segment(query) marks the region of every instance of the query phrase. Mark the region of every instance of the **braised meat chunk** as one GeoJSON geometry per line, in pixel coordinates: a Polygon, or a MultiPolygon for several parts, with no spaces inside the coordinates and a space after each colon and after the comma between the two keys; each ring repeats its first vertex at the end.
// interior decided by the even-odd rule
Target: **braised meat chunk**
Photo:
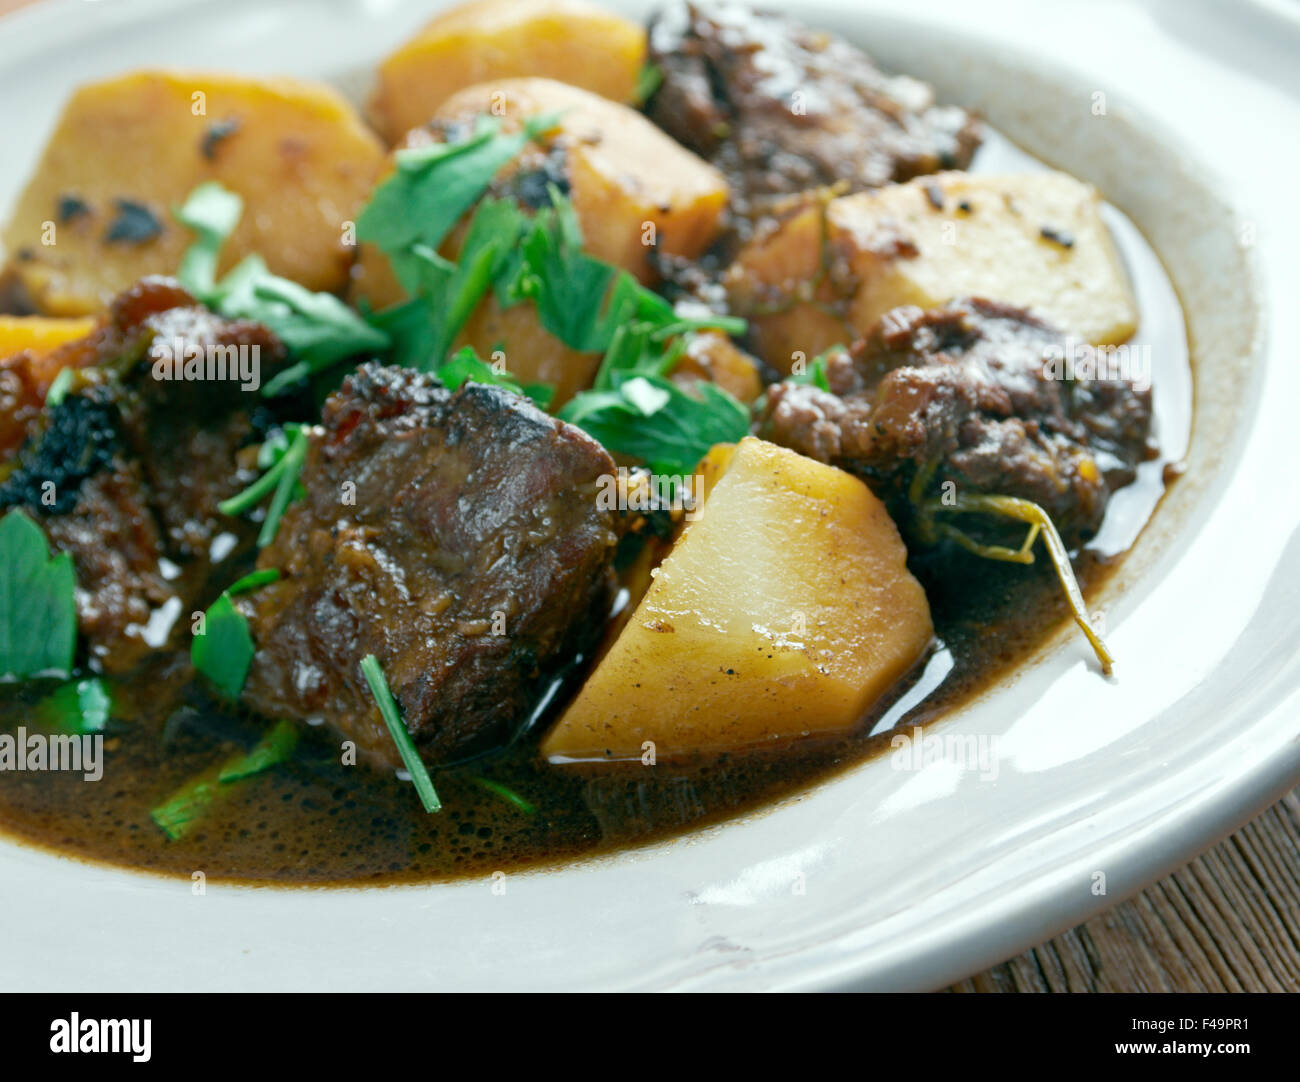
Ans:
{"type": "Polygon", "coordinates": [[[307,496],[291,506],[258,563],[280,570],[280,579],[240,600],[258,646],[243,693],[246,703],[266,715],[325,720],[374,764],[397,765],[398,752],[358,667],[367,654],[377,656],[420,753],[429,762],[446,762],[503,742],[530,711],[553,674],[599,635],[612,598],[612,560],[617,537],[613,512],[597,507],[601,479],[614,473],[614,462],[594,440],[502,388],[468,383],[453,393],[422,372],[370,364],[359,368],[325,404],[322,428],[313,433],[301,477],[307,496]]]}
{"type": "Polygon", "coordinates": [[[773,198],[840,183],[856,191],[968,164],[981,138],[976,120],[960,108],[937,105],[931,87],[910,77],[885,75],[865,53],[834,35],[810,29],[791,19],[730,3],[671,3],[651,19],[648,54],[664,79],[645,107],[649,116],[671,135],[722,170],[733,188],[733,206],[741,216],[759,216],[773,198]]]}
{"type": "Polygon", "coordinates": [[[967,298],[928,312],[909,305],[888,312],[864,340],[830,354],[826,362],[827,391],[814,385],[786,382],[770,388],[757,431],[778,443],[861,476],[889,505],[899,522],[908,523],[917,496],[941,493],[948,481],[953,493],[1005,495],[1033,501],[1048,511],[1067,543],[1084,540],[1098,529],[1111,492],[1133,481],[1137,465],[1152,456],[1150,388],[1122,378],[1062,379],[1051,362],[1064,356],[1066,338],[1021,309],[985,300],[967,298]],[[925,494],[913,490],[919,476],[925,494]]]}
{"type": "Polygon", "coordinates": [[[198,602],[211,570],[211,545],[219,533],[232,530],[236,549],[251,544],[249,527],[220,515],[216,505],[242,488],[252,475],[240,467],[240,449],[260,440],[270,420],[236,380],[160,379],[154,363],[164,356],[207,356],[209,347],[246,351],[268,379],[286,356],[280,343],[260,324],[225,320],[212,314],[170,279],[144,279],[117,298],[98,327],[88,337],[61,345],[52,357],[56,367],[76,370],[73,387],[60,403],[37,411],[12,469],[0,486],[0,509],[23,506],[42,527],[54,549],[72,554],[77,577],[78,620],[93,665],[109,673],[124,672],[167,642],[182,612],[198,602]]]}

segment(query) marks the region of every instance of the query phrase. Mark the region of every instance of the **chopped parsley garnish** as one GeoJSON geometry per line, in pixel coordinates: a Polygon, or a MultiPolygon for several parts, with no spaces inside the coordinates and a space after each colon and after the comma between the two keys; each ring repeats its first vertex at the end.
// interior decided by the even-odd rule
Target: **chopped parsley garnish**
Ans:
{"type": "Polygon", "coordinates": [[[737,442],[749,432],[749,410],[723,389],[705,381],[698,382],[693,395],[659,374],[616,371],[611,374],[611,389],[582,392],[564,406],[559,417],[585,430],[612,452],[632,456],[646,463],[655,474],[680,475],[692,473],[705,454],[717,443],[737,442]]]}
{"type": "Polygon", "coordinates": [[[247,619],[234,607],[233,596],[256,589],[278,579],[278,569],[263,569],[246,575],[227,588],[206,612],[204,620],[204,633],[193,637],[191,649],[191,660],[194,668],[208,678],[226,698],[236,700],[242,691],[255,650],[247,619]]]}
{"type": "MultiPolygon", "coordinates": [[[[606,354],[618,347],[606,366],[666,373],[685,347],[683,337],[705,326],[740,334],[746,322],[723,316],[684,321],[667,301],[640,284],[633,275],[584,252],[580,225],[570,200],[556,183],[546,185],[546,203],[531,216],[516,200],[483,197],[496,173],[531,141],[555,125],[554,115],[530,119],[518,133],[502,134],[500,120],[485,116],[466,140],[397,152],[398,169],[379,187],[358,220],[358,237],[381,248],[411,298],[368,317],[393,338],[392,361],[436,373],[459,358],[446,359],[453,340],[490,289],[501,309],[528,302],[535,305],[541,327],[575,351],[606,354]],[[437,252],[458,220],[474,207],[455,261],[437,252]]],[[[538,392],[524,388],[536,400],[538,392]]]]}
{"type": "Polygon", "coordinates": [[[44,533],[23,511],[12,509],[0,521],[0,676],[23,678],[50,671],[66,673],[72,670],[76,643],[75,571],[69,553],[51,555],[44,533]]]}
{"type": "Polygon", "coordinates": [[[465,213],[482,197],[497,172],[517,156],[530,141],[556,125],[556,114],[531,118],[517,131],[503,134],[500,117],[480,117],[472,134],[466,139],[401,150],[395,154],[396,170],[377,187],[357,221],[357,239],[374,244],[386,254],[400,283],[413,295],[420,291],[423,254],[433,254],[465,213]]]}
{"type": "MultiPolygon", "coordinates": [[[[284,340],[297,362],[268,381],[263,392],[274,395],[347,356],[361,352],[381,353],[389,362],[431,372],[452,389],[469,380],[505,386],[546,406],[551,389],[524,384],[466,347],[449,356],[458,333],[490,292],[502,310],[524,302],[534,305],[542,328],[572,350],[603,355],[594,387],[568,402],[561,416],[587,430],[611,449],[675,473],[690,472],[715,441],[734,441],[746,433],[749,416],[744,406],[718,386],[702,382],[691,392],[666,380],[698,330],[744,333],[744,320],[708,314],[685,319],[668,301],[640,284],[633,274],[586,253],[575,208],[559,184],[547,183],[544,203],[532,213],[514,199],[485,196],[495,176],[531,142],[556,126],[555,114],[528,119],[518,131],[504,132],[500,118],[482,116],[466,138],[396,152],[394,171],[378,185],[357,221],[357,238],[381,249],[410,299],[360,316],[330,294],[316,294],[269,274],[257,256],[250,256],[218,283],[214,278],[219,250],[241,213],[239,198],[212,183],[199,186],[176,216],[199,235],[180,268],[183,283],[221,314],[262,320],[284,340]],[[457,256],[450,260],[438,250],[468,214],[457,256]]],[[[275,493],[259,543],[268,544],[294,491],[305,445],[291,437],[282,459],[250,488],[221,505],[225,513],[239,513],[275,493]]]]}
{"type": "Polygon", "coordinates": [[[223,786],[261,772],[288,759],[296,746],[299,736],[298,726],[281,719],[248,751],[237,755],[210,769],[188,783],[151,812],[151,818],[173,841],[182,838],[196,822],[204,816],[221,792],[223,786]]]}
{"type": "Polygon", "coordinates": [[[553,396],[554,388],[545,384],[532,384],[522,385],[513,379],[508,372],[499,371],[478,357],[472,347],[467,346],[459,350],[445,363],[437,369],[435,374],[441,383],[450,390],[457,390],[463,383],[471,381],[484,384],[501,386],[529,398],[540,408],[545,409],[553,396]]]}
{"type": "Polygon", "coordinates": [[[173,212],[178,221],[198,234],[194,243],[184,254],[177,274],[181,284],[212,310],[227,318],[258,320],[274,332],[297,362],[266,383],[262,394],[273,397],[344,357],[386,351],[391,344],[388,335],[330,293],[318,293],[270,272],[261,256],[249,255],[219,281],[215,277],[220,250],[240,218],[243,205],[240,197],[211,180],[195,188],[182,207],[173,212]]]}
{"type": "Polygon", "coordinates": [[[103,732],[111,715],[114,703],[108,685],[98,676],[66,683],[57,688],[36,705],[37,719],[55,731],[76,735],[89,735],[103,732]]]}
{"type": "Polygon", "coordinates": [[[75,376],[75,369],[71,367],[66,367],[61,369],[51,383],[46,395],[45,404],[46,408],[53,408],[61,404],[72,386],[75,376]]]}
{"type": "Polygon", "coordinates": [[[265,471],[260,478],[247,488],[218,504],[218,510],[225,515],[238,515],[255,506],[271,494],[272,499],[258,536],[258,547],[264,547],[273,541],[284,513],[290,503],[304,493],[299,477],[306,455],[308,445],[307,426],[293,423],[284,426],[282,434],[267,440],[259,453],[258,465],[265,471]]]}
{"type": "Polygon", "coordinates": [[[531,816],[537,813],[536,806],[505,785],[482,776],[475,776],[473,780],[480,786],[513,806],[526,816],[531,816]]]}
{"type": "Polygon", "coordinates": [[[662,84],[664,79],[664,72],[659,66],[653,63],[647,63],[641,68],[633,93],[632,101],[639,106],[644,104],[659,88],[662,84]]]}
{"type": "Polygon", "coordinates": [[[796,384],[813,386],[821,390],[829,392],[830,388],[826,366],[828,357],[831,351],[829,350],[808,361],[804,370],[800,373],[787,376],[785,382],[796,384]]]}
{"type": "Polygon", "coordinates": [[[398,749],[399,753],[427,813],[438,812],[441,808],[441,804],[430,776],[401,717],[398,706],[393,696],[379,662],[374,655],[367,655],[360,663],[361,671],[367,682],[385,723],[398,749]]]}
{"type": "Polygon", "coordinates": [[[225,697],[231,700],[237,699],[242,691],[255,650],[247,619],[235,607],[227,590],[206,610],[203,633],[193,637],[191,649],[191,660],[194,668],[208,678],[225,697]]]}

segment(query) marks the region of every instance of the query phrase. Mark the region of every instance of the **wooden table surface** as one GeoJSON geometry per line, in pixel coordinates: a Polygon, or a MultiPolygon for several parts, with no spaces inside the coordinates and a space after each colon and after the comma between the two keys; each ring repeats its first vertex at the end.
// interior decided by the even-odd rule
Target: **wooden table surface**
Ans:
{"type": "Polygon", "coordinates": [[[1061,936],[952,987],[957,992],[1053,991],[1300,991],[1300,792],[1298,788],[1256,819],[1170,877],[1061,936]]]}
{"type": "MultiPolygon", "coordinates": [[[[1300,991],[1300,792],[1298,788],[1254,821],[1165,880],[1061,936],[952,987],[955,992],[1074,991],[1300,991]]],[[[0,0],[1,15],[34,0],[0,0]]]]}

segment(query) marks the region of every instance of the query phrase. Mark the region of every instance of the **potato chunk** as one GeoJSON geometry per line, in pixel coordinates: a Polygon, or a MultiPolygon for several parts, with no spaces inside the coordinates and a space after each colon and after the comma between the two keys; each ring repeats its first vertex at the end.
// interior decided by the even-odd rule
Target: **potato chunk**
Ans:
{"type": "Polygon", "coordinates": [[[199,182],[215,179],[244,198],[244,215],[224,252],[223,271],[248,253],[262,254],[272,270],[316,290],[336,290],[345,283],[353,252],[344,242],[345,223],[354,219],[382,163],[383,148],[346,103],[328,88],[286,79],[259,79],[201,72],[143,71],[84,86],[72,96],[2,236],[24,291],[40,311],[58,316],[91,313],[145,274],[174,272],[193,234],[176,224],[170,214],[199,182]]]}
{"type": "Polygon", "coordinates": [[[977,296],[1023,306],[1083,343],[1120,344],[1135,332],[1138,315],[1132,291],[1101,214],[1101,199],[1094,188],[1060,172],[991,177],[952,172],[831,200],[825,209],[825,247],[820,206],[806,205],[791,214],[775,232],[748,245],[725,276],[735,310],[754,316],[757,346],[765,361],[786,372],[796,352],[809,357],[866,333],[883,313],[905,303],[931,308],[963,296],[977,296]]]}
{"type": "Polygon", "coordinates": [[[905,551],[893,521],[862,481],[762,440],[744,438],[709,493],[702,516],[688,527],[660,568],[633,616],[542,745],[542,753],[554,761],[640,758],[644,741],[652,741],[660,760],[779,743],[809,735],[850,729],[918,661],[931,641],[932,627],[925,592],[905,567],[905,551]]]}
{"type": "Polygon", "coordinates": [[[390,144],[396,142],[409,130],[426,122],[444,101],[462,88],[483,82],[533,76],[562,80],[618,102],[631,101],[645,56],[645,33],[642,26],[581,0],[474,0],[438,15],[408,42],[381,63],[371,106],[372,120],[390,144]]]}

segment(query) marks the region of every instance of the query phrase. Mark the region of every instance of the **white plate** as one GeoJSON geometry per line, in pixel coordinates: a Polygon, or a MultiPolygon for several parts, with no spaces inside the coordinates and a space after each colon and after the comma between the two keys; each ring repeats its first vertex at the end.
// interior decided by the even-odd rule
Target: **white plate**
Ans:
{"type": "MultiPolygon", "coordinates": [[[[847,33],[891,65],[937,82],[945,97],[981,108],[995,125],[1037,154],[1096,184],[1145,231],[1165,260],[1186,305],[1198,368],[1192,465],[1104,600],[1120,675],[1109,685],[1088,670],[1077,637],[1065,634],[1015,681],[943,723],[942,732],[999,736],[997,781],[944,765],[904,773],[877,759],[767,813],[647,848],[554,871],[508,876],[503,894],[487,879],[447,886],[317,891],[207,887],[94,866],[0,841],[0,984],[10,989],[931,988],[1018,952],[1139,889],[1257,813],[1300,778],[1300,481],[1293,455],[1300,374],[1292,340],[1264,341],[1266,315],[1293,311],[1300,293],[1294,258],[1300,243],[1293,189],[1300,124],[1299,27],[1280,3],[991,3],[888,2],[797,6],[805,21],[847,33]],[[1095,92],[1106,93],[1106,116],[1092,113],[1095,92]]],[[[53,0],[0,21],[0,91],[4,121],[0,206],[11,202],[72,85],[132,67],[159,63],[324,77],[359,90],[369,66],[439,6],[383,0],[136,0],[132,3],[53,0]]]]}

